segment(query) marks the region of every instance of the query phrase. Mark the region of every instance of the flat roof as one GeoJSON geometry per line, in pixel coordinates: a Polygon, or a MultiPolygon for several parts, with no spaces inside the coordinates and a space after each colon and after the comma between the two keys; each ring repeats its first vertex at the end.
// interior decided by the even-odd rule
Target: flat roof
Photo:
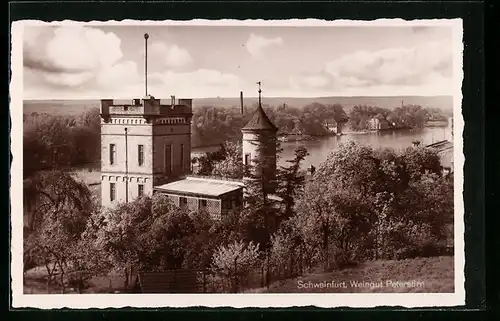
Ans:
{"type": "Polygon", "coordinates": [[[241,182],[219,179],[208,178],[192,177],[187,177],[183,179],[154,187],[155,190],[176,194],[192,194],[216,197],[234,191],[238,190],[243,188],[243,183],[241,182]]]}

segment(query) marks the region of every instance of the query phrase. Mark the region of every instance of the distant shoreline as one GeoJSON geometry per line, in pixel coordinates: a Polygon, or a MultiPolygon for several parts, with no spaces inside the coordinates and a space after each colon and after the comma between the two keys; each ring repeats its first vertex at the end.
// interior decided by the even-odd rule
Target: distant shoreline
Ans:
{"type": "MultiPolygon", "coordinates": [[[[376,106],[384,108],[393,109],[400,106],[402,101],[406,104],[420,105],[423,107],[433,107],[441,109],[448,112],[453,112],[453,96],[441,95],[435,96],[340,96],[318,97],[263,97],[263,105],[276,106],[304,107],[309,104],[314,103],[329,105],[338,104],[342,105],[346,109],[350,109],[356,105],[367,105],[376,106]]],[[[65,112],[72,113],[78,112],[81,107],[100,107],[100,99],[52,100],[41,100],[25,99],[23,105],[23,110],[29,113],[34,112],[39,112],[38,108],[45,109],[50,109],[56,107],[55,113],[61,113],[63,109],[65,112]],[[75,108],[75,110],[67,110],[75,108]]],[[[220,98],[193,98],[193,108],[198,108],[204,106],[214,106],[217,108],[240,108],[240,98],[236,97],[220,98]]],[[[246,108],[251,107],[258,102],[258,97],[244,97],[244,104],[246,108]]],[[[157,97],[161,99],[170,99],[166,97],[157,97]]]]}

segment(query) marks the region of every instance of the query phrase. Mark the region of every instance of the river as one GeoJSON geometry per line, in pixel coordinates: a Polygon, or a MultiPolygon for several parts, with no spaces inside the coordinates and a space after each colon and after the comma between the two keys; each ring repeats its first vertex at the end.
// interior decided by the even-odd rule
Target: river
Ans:
{"type": "MultiPolygon", "coordinates": [[[[420,129],[391,130],[376,132],[358,133],[346,134],[342,136],[328,136],[306,141],[281,142],[282,151],[279,163],[281,165],[286,165],[286,160],[293,159],[294,155],[294,149],[302,143],[307,149],[309,154],[305,159],[302,167],[306,168],[312,165],[317,167],[326,160],[327,156],[338,147],[340,143],[351,140],[355,140],[363,144],[369,145],[374,148],[383,147],[389,147],[398,150],[411,146],[413,141],[418,140],[422,145],[426,145],[443,140],[451,140],[451,130],[447,127],[427,127],[420,129]]],[[[210,151],[214,151],[219,147],[214,146],[210,147],[203,147],[193,148],[192,156],[198,155],[210,151]]]]}
{"type": "Polygon", "coordinates": [[[340,143],[355,140],[363,144],[369,145],[374,148],[383,147],[387,147],[399,150],[411,146],[413,141],[418,140],[422,145],[426,145],[443,140],[451,140],[451,131],[446,127],[427,127],[422,129],[404,130],[392,130],[376,132],[350,134],[346,134],[342,136],[330,136],[309,141],[281,142],[282,152],[280,162],[281,166],[285,164],[286,160],[294,158],[294,150],[298,145],[303,144],[308,150],[309,154],[303,162],[303,167],[306,168],[312,165],[317,167],[326,160],[327,156],[338,147],[340,143]]]}

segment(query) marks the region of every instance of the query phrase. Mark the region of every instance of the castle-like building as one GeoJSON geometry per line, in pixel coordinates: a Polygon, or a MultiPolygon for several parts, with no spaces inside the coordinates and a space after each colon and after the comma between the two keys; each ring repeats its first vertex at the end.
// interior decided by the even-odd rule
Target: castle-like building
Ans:
{"type": "MultiPolygon", "coordinates": [[[[242,205],[245,185],[245,180],[233,180],[191,176],[191,133],[192,99],[177,99],[173,95],[168,103],[148,95],[141,99],[134,99],[130,102],[121,103],[110,99],[101,99],[101,201],[103,207],[110,208],[121,202],[130,202],[142,195],[150,195],[154,192],[167,194],[175,205],[193,210],[206,210],[215,217],[219,217],[225,212],[242,205]]],[[[277,128],[269,119],[262,107],[259,82],[259,104],[250,121],[243,127],[242,156],[244,165],[251,165],[257,160],[266,158],[265,175],[271,178],[276,172],[276,138],[277,128]]]]}
{"type": "MultiPolygon", "coordinates": [[[[191,176],[191,135],[192,99],[177,99],[173,95],[168,103],[147,94],[147,42],[149,35],[144,33],[145,45],[145,98],[125,102],[121,102],[110,99],[101,99],[101,203],[104,208],[114,207],[119,203],[132,201],[138,197],[155,193],[165,193],[177,206],[194,211],[205,210],[214,216],[219,217],[226,211],[242,206],[245,181],[252,178],[246,177],[242,181],[191,176]]],[[[276,137],[277,129],[267,116],[262,107],[260,81],[259,84],[259,105],[251,119],[243,129],[243,165],[250,165],[266,158],[265,166],[261,166],[266,177],[273,177],[276,172],[276,137]]]]}

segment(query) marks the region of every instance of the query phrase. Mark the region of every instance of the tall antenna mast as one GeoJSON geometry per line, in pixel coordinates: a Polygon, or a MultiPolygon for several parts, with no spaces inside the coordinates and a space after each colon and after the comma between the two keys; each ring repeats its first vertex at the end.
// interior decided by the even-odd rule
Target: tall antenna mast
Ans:
{"type": "Polygon", "coordinates": [[[145,44],[145,95],[147,98],[148,94],[147,77],[147,41],[149,37],[150,36],[146,33],[144,34],[145,44]]]}
{"type": "Polygon", "coordinates": [[[259,105],[261,108],[261,91],[262,93],[261,86],[261,82],[259,82],[261,81],[257,82],[258,86],[259,100],[259,105]]]}

